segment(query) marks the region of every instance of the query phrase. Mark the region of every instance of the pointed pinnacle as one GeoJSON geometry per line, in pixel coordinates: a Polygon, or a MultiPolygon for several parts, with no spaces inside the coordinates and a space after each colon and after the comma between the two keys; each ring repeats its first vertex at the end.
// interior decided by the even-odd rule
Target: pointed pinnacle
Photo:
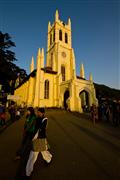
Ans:
{"type": "Polygon", "coordinates": [[[38,48],[38,56],[40,56],[41,55],[40,48],[38,48]]]}

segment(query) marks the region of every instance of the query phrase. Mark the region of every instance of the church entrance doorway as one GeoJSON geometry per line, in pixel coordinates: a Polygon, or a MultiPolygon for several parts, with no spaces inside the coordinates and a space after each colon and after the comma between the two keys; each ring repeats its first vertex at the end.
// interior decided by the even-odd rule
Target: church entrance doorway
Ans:
{"type": "Polygon", "coordinates": [[[89,93],[86,91],[84,90],[80,92],[79,95],[79,96],[81,100],[81,106],[83,110],[83,112],[88,112],[90,107],[89,106],[89,93]]]}
{"type": "Polygon", "coordinates": [[[69,106],[68,103],[68,99],[70,95],[69,94],[69,90],[66,90],[64,94],[64,107],[66,111],[69,107],[67,106],[69,106]]]}

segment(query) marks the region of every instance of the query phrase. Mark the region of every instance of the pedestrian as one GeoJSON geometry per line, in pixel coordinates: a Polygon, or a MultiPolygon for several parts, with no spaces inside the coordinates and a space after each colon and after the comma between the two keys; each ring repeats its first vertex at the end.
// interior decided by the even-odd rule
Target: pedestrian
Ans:
{"type": "Polygon", "coordinates": [[[15,109],[15,102],[12,102],[9,108],[10,118],[10,119],[13,123],[15,120],[15,112],[16,114],[15,109]]]}
{"type": "Polygon", "coordinates": [[[98,104],[98,121],[101,121],[102,119],[102,105],[100,104],[98,104]]]}
{"type": "Polygon", "coordinates": [[[109,104],[106,104],[106,110],[105,114],[106,116],[106,122],[110,122],[110,108],[109,104]]]}
{"type": "Polygon", "coordinates": [[[33,143],[33,147],[31,151],[30,152],[29,158],[26,166],[26,176],[29,177],[30,177],[33,170],[34,165],[37,159],[39,152],[41,152],[42,156],[46,163],[50,163],[52,158],[52,156],[50,152],[48,150],[47,140],[46,133],[47,122],[48,120],[46,116],[45,118],[45,109],[43,108],[39,108],[37,111],[36,125],[35,132],[36,132],[34,137],[32,141],[33,143]]]}
{"type": "Polygon", "coordinates": [[[92,104],[91,109],[91,118],[94,124],[96,123],[94,122],[98,122],[98,109],[96,105],[94,104],[92,104]]]}
{"type": "Polygon", "coordinates": [[[119,100],[116,104],[116,126],[119,126],[120,122],[120,105],[119,100]]]}
{"type": "Polygon", "coordinates": [[[7,115],[6,117],[6,112],[5,108],[4,108],[0,116],[1,125],[4,126],[6,125],[6,121],[7,115]]]}
{"type": "Polygon", "coordinates": [[[116,128],[117,122],[116,124],[117,120],[117,105],[116,100],[114,100],[112,106],[112,120],[113,126],[115,126],[116,128]]]}
{"type": "Polygon", "coordinates": [[[16,120],[19,120],[20,118],[20,114],[21,116],[20,111],[17,107],[16,114],[16,120]]]}
{"type": "Polygon", "coordinates": [[[16,154],[15,160],[17,160],[21,158],[21,156],[23,156],[26,150],[30,145],[33,137],[34,137],[35,126],[36,122],[36,116],[34,110],[34,108],[32,107],[28,107],[27,109],[26,120],[24,125],[23,136],[22,143],[19,149],[16,154]]]}

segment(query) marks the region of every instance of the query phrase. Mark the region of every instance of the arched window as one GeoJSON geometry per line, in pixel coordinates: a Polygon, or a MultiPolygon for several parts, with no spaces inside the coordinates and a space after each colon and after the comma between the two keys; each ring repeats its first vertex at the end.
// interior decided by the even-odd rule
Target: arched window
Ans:
{"type": "Polygon", "coordinates": [[[49,80],[45,80],[45,88],[43,89],[45,89],[44,93],[44,97],[45,99],[49,99],[49,80]]]}
{"type": "Polygon", "coordinates": [[[62,77],[62,81],[65,81],[65,67],[63,66],[61,66],[61,71],[62,77]]]}
{"type": "Polygon", "coordinates": [[[50,34],[50,46],[52,43],[52,34],[50,34]]]}
{"type": "Polygon", "coordinates": [[[62,30],[59,30],[59,40],[63,41],[62,40],[62,30]]]}
{"type": "Polygon", "coordinates": [[[53,53],[51,53],[50,64],[51,69],[53,66],[53,53]]]}
{"type": "Polygon", "coordinates": [[[54,29],[53,36],[53,42],[55,42],[55,31],[54,29]]]}
{"type": "Polygon", "coordinates": [[[68,35],[69,34],[65,33],[65,43],[68,43],[68,35]]]}
{"type": "Polygon", "coordinates": [[[89,101],[89,94],[86,90],[82,90],[79,94],[79,96],[81,100],[81,105],[83,109],[83,111],[89,110],[88,109],[90,108],[89,101]]]}

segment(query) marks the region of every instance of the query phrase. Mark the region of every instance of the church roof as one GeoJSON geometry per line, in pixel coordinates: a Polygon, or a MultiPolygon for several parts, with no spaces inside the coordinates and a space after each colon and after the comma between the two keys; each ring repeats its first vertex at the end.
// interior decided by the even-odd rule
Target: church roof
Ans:
{"type": "Polygon", "coordinates": [[[19,83],[19,84],[15,89],[19,88],[19,87],[27,81],[28,81],[30,77],[35,77],[36,75],[36,69],[30,73],[24,80],[19,83]]]}
{"type": "Polygon", "coordinates": [[[55,74],[57,74],[57,72],[52,70],[52,68],[50,67],[45,67],[40,69],[42,70],[46,73],[55,74]]]}
{"type": "Polygon", "coordinates": [[[79,79],[86,80],[86,79],[79,76],[76,76],[78,80],[79,79]]]}
{"type": "MultiPolygon", "coordinates": [[[[37,70],[36,69],[33,71],[22,81],[20,83],[15,89],[19,88],[19,87],[27,81],[28,81],[30,77],[35,77],[36,76],[36,72],[37,70]]],[[[52,68],[50,67],[45,67],[40,69],[42,70],[46,73],[53,74],[57,74],[57,72],[52,70],[52,68]]]]}

